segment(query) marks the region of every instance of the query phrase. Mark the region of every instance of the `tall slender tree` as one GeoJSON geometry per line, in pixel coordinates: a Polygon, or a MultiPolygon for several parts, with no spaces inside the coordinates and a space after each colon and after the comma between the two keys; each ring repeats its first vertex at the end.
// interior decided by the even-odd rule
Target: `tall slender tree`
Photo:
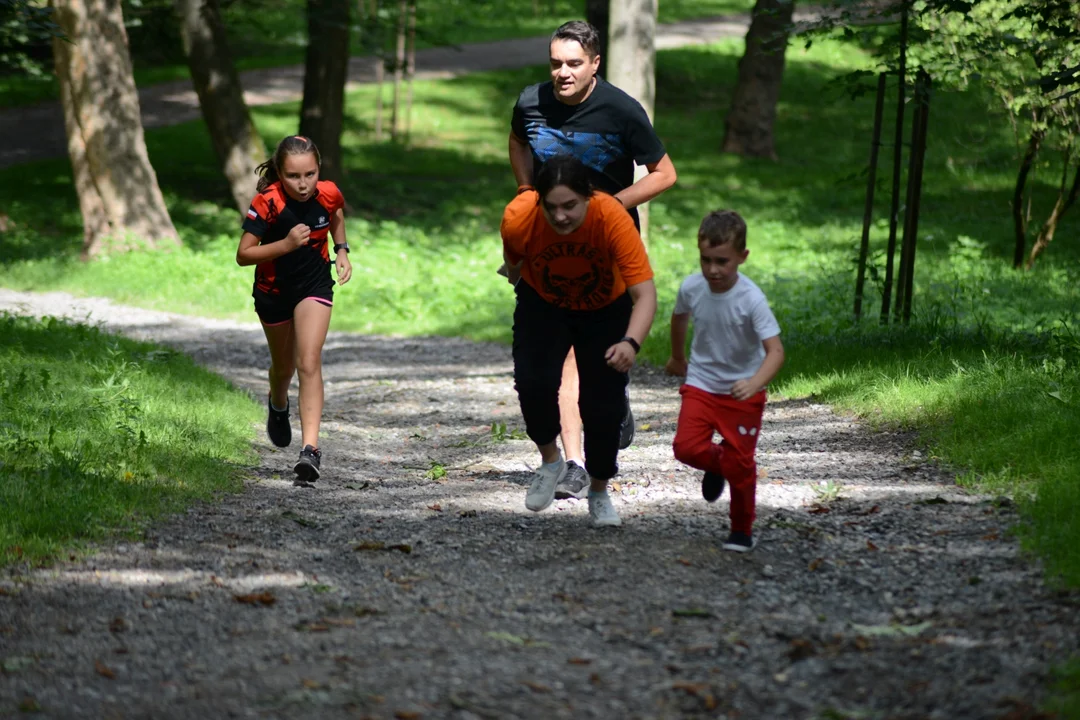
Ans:
{"type": "Polygon", "coordinates": [[[228,47],[225,29],[220,16],[218,0],[175,0],[175,8],[181,22],[181,34],[194,87],[199,98],[201,111],[220,165],[229,183],[234,203],[241,213],[245,211],[256,189],[255,168],[266,159],[266,149],[256,129],[244,100],[242,87],[228,47]]]}
{"type": "Polygon", "coordinates": [[[350,25],[350,0],[308,0],[307,8],[309,37],[306,55],[304,84],[299,133],[314,140],[319,147],[322,159],[321,177],[340,182],[344,173],[341,149],[341,136],[343,128],[344,92],[348,66],[350,25]]]}
{"type": "Polygon", "coordinates": [[[131,249],[144,245],[176,245],[180,244],[147,152],[120,0],[50,0],[63,37],[53,39],[53,50],[74,178],[84,225],[84,258],[104,252],[131,249]]]}

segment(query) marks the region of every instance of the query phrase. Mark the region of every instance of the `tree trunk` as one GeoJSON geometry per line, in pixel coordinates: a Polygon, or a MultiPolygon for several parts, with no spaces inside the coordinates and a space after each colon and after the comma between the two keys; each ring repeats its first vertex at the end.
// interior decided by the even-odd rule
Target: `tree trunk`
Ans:
{"type": "MultiPolygon", "coordinates": [[[[655,93],[655,39],[657,12],[657,0],[610,0],[608,51],[610,60],[606,79],[638,101],[652,121],[654,115],[655,93]]],[[[648,240],[648,203],[638,206],[642,238],[648,240]]],[[[636,169],[635,179],[641,178],[648,170],[639,165],[636,169]]]]}
{"type": "Polygon", "coordinates": [[[180,244],[147,153],[120,0],[53,0],[54,17],[63,35],[52,40],[74,178],[84,225],[83,258],[111,250],[135,249],[138,238],[156,247],[180,244]]]}
{"type": "Polygon", "coordinates": [[[914,112],[912,134],[903,242],[901,256],[901,278],[898,289],[903,299],[896,302],[904,326],[910,324],[913,295],[913,283],[917,244],[919,216],[921,204],[921,189],[927,137],[931,80],[926,71],[920,68],[915,85],[915,97],[917,105],[914,112]]]}
{"type": "Polygon", "coordinates": [[[416,56],[415,46],[417,5],[416,0],[408,0],[408,18],[406,50],[406,82],[407,88],[404,115],[404,134],[407,143],[411,133],[411,114],[414,92],[413,83],[415,74],[416,56]]]}
{"type": "Polygon", "coordinates": [[[905,3],[901,10],[900,42],[898,72],[898,94],[894,134],[891,199],[889,219],[889,230],[886,253],[886,263],[880,319],[881,324],[888,324],[893,290],[893,279],[899,209],[899,198],[902,167],[904,118],[906,97],[906,55],[908,39],[909,4],[905,3]]]}
{"type": "Polygon", "coordinates": [[[405,52],[406,44],[408,5],[408,0],[399,0],[399,16],[396,28],[396,46],[394,70],[394,77],[391,116],[391,139],[397,142],[399,135],[400,121],[401,89],[406,61],[405,52]]]}
{"type": "Polygon", "coordinates": [[[319,146],[322,162],[320,178],[340,182],[344,173],[341,150],[341,135],[343,127],[344,92],[349,54],[349,28],[350,0],[307,0],[309,38],[306,55],[304,83],[299,134],[310,138],[319,146]]]}
{"type": "Polygon", "coordinates": [[[1062,216],[1066,213],[1075,202],[1080,194],[1080,163],[1076,168],[1071,187],[1066,195],[1064,186],[1067,178],[1070,157],[1067,153],[1064,166],[1062,184],[1052,212],[1040,230],[1027,261],[1026,269],[1031,270],[1038,256],[1043,252],[1053,239],[1055,233],[1062,216]]]}
{"type": "Polygon", "coordinates": [[[1023,201],[1023,195],[1028,176],[1040,149],[1042,141],[1045,136],[1045,131],[1036,129],[1031,132],[1028,144],[1019,169],[1013,196],[1012,206],[1014,225],[1014,256],[1013,267],[1018,270],[1023,264],[1026,245],[1027,223],[1024,212],[1023,201]]]}
{"type": "Polygon", "coordinates": [[[598,53],[602,59],[598,73],[601,77],[607,78],[607,67],[608,59],[607,55],[609,44],[609,0],[586,0],[585,7],[586,20],[597,29],[600,40],[598,53]]]}
{"type": "Polygon", "coordinates": [[[865,276],[866,264],[869,252],[869,239],[876,186],[876,180],[883,114],[887,75],[880,72],[878,79],[872,135],[862,233],[858,258],[854,313],[856,321],[861,319],[863,297],[865,286],[865,276]]]}
{"type": "Polygon", "coordinates": [[[722,144],[722,151],[740,155],[776,159],[774,132],[776,109],[782,84],[786,49],[794,8],[794,0],[757,0],[746,37],[744,54],[738,65],[738,80],[733,95],[731,107],[725,121],[725,134],[722,144]]]}
{"type": "Polygon", "coordinates": [[[221,19],[217,0],[175,0],[175,7],[181,21],[181,34],[194,87],[199,97],[201,111],[209,132],[220,165],[229,183],[234,203],[243,214],[257,190],[255,168],[266,159],[266,150],[251,118],[243,98],[243,90],[228,48],[225,29],[221,19]]]}

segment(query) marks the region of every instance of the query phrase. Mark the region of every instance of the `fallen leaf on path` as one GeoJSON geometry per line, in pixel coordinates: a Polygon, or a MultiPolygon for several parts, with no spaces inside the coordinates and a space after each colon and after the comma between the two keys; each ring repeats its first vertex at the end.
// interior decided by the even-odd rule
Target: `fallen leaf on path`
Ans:
{"type": "Polygon", "coordinates": [[[540,693],[548,693],[553,692],[551,688],[543,684],[531,681],[522,681],[522,685],[523,684],[528,687],[535,692],[540,693]]]}
{"type": "Polygon", "coordinates": [[[816,503],[811,505],[807,512],[814,514],[823,514],[828,513],[831,511],[829,507],[816,503]]]}
{"type": "Polygon", "coordinates": [[[477,511],[474,509],[470,510],[464,510],[459,512],[458,516],[462,518],[473,517],[477,517],[477,511]]]}
{"type": "Polygon", "coordinates": [[[304,687],[308,689],[319,689],[322,685],[317,681],[312,679],[304,678],[301,682],[304,687]]]}
{"type": "Polygon", "coordinates": [[[442,509],[440,504],[436,503],[427,507],[429,509],[436,512],[442,512],[442,509]]]}
{"type": "Polygon", "coordinates": [[[613,482],[609,484],[611,488],[614,492],[621,492],[621,486],[619,483],[613,482]]]}
{"type": "Polygon", "coordinates": [[[418,720],[422,717],[421,713],[413,711],[395,711],[394,717],[398,720],[418,720]]]}
{"type": "Polygon", "coordinates": [[[874,514],[880,512],[880,507],[877,505],[875,505],[861,514],[866,515],[874,514]]]}
{"type": "Polygon", "coordinates": [[[685,558],[680,558],[677,558],[677,562],[685,566],[692,566],[692,562],[685,558]]]}
{"type": "Polygon", "coordinates": [[[116,675],[115,671],[107,666],[99,660],[95,660],[94,666],[96,673],[108,679],[115,679],[116,675]]]}
{"type": "Polygon", "coordinates": [[[866,544],[867,550],[872,551],[877,551],[878,547],[871,541],[867,539],[866,544]]]}
{"type": "Polygon", "coordinates": [[[816,571],[821,567],[824,562],[824,559],[819,557],[811,561],[808,565],[808,570],[812,571],[816,571]]]}
{"type": "Polygon", "coordinates": [[[322,618],[321,622],[331,626],[344,627],[355,627],[356,622],[355,619],[349,618],[322,618]]]}
{"type": "Polygon", "coordinates": [[[693,683],[686,681],[675,681],[672,685],[672,690],[681,690],[693,696],[698,696],[709,691],[711,687],[707,684],[703,683],[693,683]]]}
{"type": "Polygon", "coordinates": [[[651,424],[649,423],[645,423],[640,425],[639,429],[643,431],[647,431],[651,430],[651,424]]]}
{"type": "Polygon", "coordinates": [[[353,547],[354,551],[377,551],[385,549],[385,543],[377,541],[364,541],[353,547]]]}
{"type": "Polygon", "coordinates": [[[317,523],[303,517],[291,510],[287,510],[282,513],[282,517],[293,521],[302,526],[313,528],[319,527],[317,523]]]}
{"type": "Polygon", "coordinates": [[[258,593],[254,593],[239,595],[234,595],[234,600],[240,603],[254,605],[264,605],[268,606],[274,604],[276,600],[275,596],[268,591],[258,593]]]}
{"type": "Polygon", "coordinates": [[[982,540],[987,541],[993,541],[999,539],[999,534],[996,532],[991,532],[981,537],[982,540]]]}
{"type": "Polygon", "coordinates": [[[787,656],[793,663],[803,659],[807,658],[816,654],[816,650],[812,642],[804,638],[797,638],[791,641],[787,656]]]}
{"type": "Polygon", "coordinates": [[[579,665],[587,665],[591,664],[592,660],[587,658],[573,657],[568,659],[568,664],[579,665]]]}

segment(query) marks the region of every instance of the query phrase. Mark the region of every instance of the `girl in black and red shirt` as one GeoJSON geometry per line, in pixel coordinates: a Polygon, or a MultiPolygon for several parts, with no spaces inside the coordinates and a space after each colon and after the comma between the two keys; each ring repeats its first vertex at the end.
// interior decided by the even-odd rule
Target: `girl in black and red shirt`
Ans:
{"type": "Polygon", "coordinates": [[[280,142],[272,158],[259,166],[258,192],[244,218],[243,231],[236,257],[240,266],[256,265],[253,294],[256,313],[261,320],[271,355],[267,432],[272,443],[281,448],[291,444],[288,391],[294,372],[299,371],[299,398],[303,448],[294,469],[298,483],[309,484],[319,478],[321,456],[318,441],[323,401],[321,354],[330,321],[334,283],[330,271],[329,241],[332,236],[338,284],[347,283],[352,272],[345,235],[342,194],[333,182],[319,180],[320,154],[312,140],[301,136],[288,136],[280,142]]]}

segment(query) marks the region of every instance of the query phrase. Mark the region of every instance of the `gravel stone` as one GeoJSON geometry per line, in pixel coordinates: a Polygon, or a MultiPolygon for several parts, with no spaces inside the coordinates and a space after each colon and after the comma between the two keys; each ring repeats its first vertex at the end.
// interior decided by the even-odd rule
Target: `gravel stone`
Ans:
{"type": "MultiPolygon", "coordinates": [[[[947,470],[924,461],[905,432],[876,432],[809,399],[775,398],[768,405],[759,448],[758,548],[746,554],[723,552],[729,496],[711,505],[700,499],[699,474],[672,460],[671,443],[678,412],[677,381],[650,367],[635,368],[630,393],[638,427],[635,444],[622,453],[613,498],[624,524],[618,528],[591,529],[585,501],[561,500],[539,515],[524,509],[525,487],[539,457],[528,440],[495,440],[490,426],[524,427],[513,389],[509,347],[450,338],[393,338],[330,333],[323,356],[326,387],[322,477],[313,489],[293,487],[291,467],[300,448],[275,449],[257,428],[259,463],[242,492],[162,520],[137,541],[103,543],[83,559],[40,570],[16,566],[0,573],[0,718],[34,705],[48,718],[683,718],[947,718],[953,720],[1015,717],[1044,699],[1050,668],[1079,652],[1080,595],[1047,587],[1037,561],[1022,553],[1010,529],[1021,521],[1013,504],[958,488],[947,470]],[[433,480],[433,462],[447,475],[433,480]]],[[[268,354],[258,325],[128,308],[103,300],[0,290],[0,311],[71,317],[178,348],[260,399],[265,395],[268,354]]]]}

